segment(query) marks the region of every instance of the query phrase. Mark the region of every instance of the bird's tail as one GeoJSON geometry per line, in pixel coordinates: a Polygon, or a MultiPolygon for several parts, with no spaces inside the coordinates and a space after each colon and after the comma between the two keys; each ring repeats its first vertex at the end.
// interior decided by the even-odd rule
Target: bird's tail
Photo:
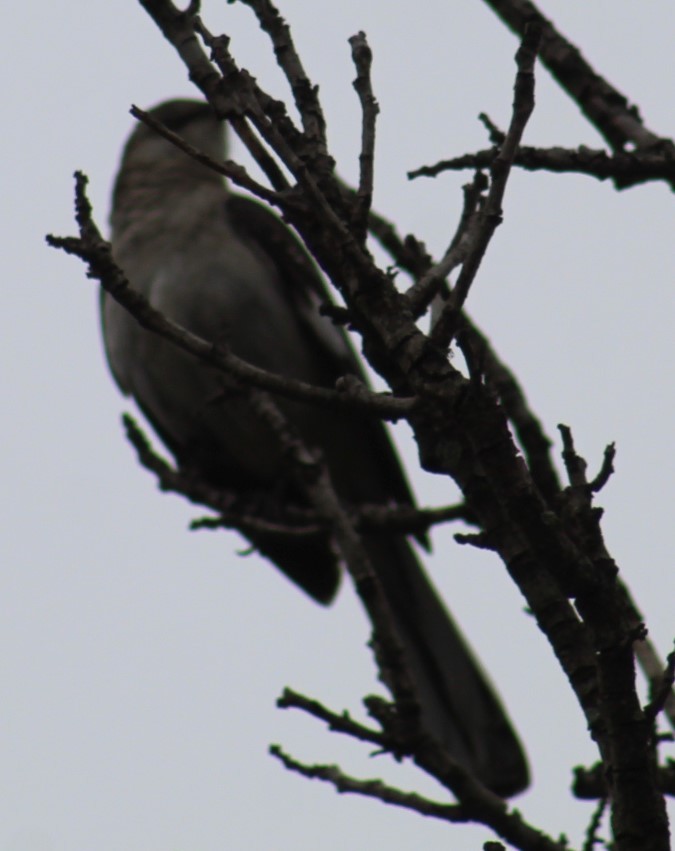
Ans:
{"type": "MultiPolygon", "coordinates": [[[[529,781],[528,768],[522,747],[495,692],[432,586],[409,543],[403,537],[373,536],[364,539],[374,569],[390,607],[400,642],[406,655],[409,669],[414,680],[422,710],[422,719],[428,730],[447,750],[450,755],[493,791],[504,796],[514,795],[526,788],[529,781]]],[[[281,570],[315,599],[324,604],[331,601],[339,582],[338,565],[323,536],[315,540],[268,537],[258,532],[249,537],[260,552],[272,560],[281,570]]]]}
{"type": "Polygon", "coordinates": [[[451,756],[497,794],[508,796],[521,792],[529,783],[528,768],[522,747],[498,698],[432,586],[410,545],[403,538],[387,538],[371,537],[367,543],[368,552],[388,603],[417,689],[423,720],[431,734],[444,745],[451,756]]]}

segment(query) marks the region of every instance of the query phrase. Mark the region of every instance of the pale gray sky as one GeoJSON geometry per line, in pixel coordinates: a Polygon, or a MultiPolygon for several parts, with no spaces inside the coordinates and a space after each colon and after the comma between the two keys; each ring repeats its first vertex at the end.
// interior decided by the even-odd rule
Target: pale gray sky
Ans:
{"type": "MultiPolygon", "coordinates": [[[[447,826],[288,775],[265,751],[275,741],[305,762],[338,762],[356,776],[376,777],[444,799],[441,791],[407,767],[399,767],[321,729],[313,720],[275,709],[274,700],[286,684],[358,714],[360,696],[375,690],[365,621],[348,586],[330,611],[320,610],[263,562],[235,557],[241,542],[231,533],[186,532],[193,510],[175,497],[159,494],[122,436],[118,415],[127,408],[109,377],[102,355],[94,288],[80,263],[44,246],[44,233],[72,234],[72,171],[86,171],[99,224],[106,225],[109,191],[122,143],[132,123],[127,108],[194,93],[181,64],[137,3],[14,4],[2,51],[5,125],[0,142],[4,167],[3,331],[0,340],[5,408],[0,423],[4,534],[0,604],[0,850],[7,851],[214,851],[241,849],[449,848],[478,849],[490,833],[480,828],[447,826]]],[[[665,186],[644,186],[621,193],[587,178],[515,173],[506,194],[505,216],[469,299],[470,311],[523,381],[550,434],[561,421],[574,427],[578,448],[596,469],[606,442],[617,441],[617,473],[601,496],[607,541],[646,615],[651,633],[665,655],[675,632],[672,524],[673,202],[665,186]]],[[[380,107],[375,207],[439,253],[455,228],[465,174],[407,183],[406,169],[486,145],[478,111],[506,125],[511,102],[516,41],[480,0],[377,0],[319,4],[283,0],[309,74],[320,84],[333,149],[344,177],[355,178],[359,140],[359,113],[347,38],[363,28],[374,51],[374,83],[380,107]]],[[[568,795],[571,765],[593,760],[582,717],[551,655],[496,558],[454,545],[451,527],[435,533],[430,569],[496,683],[528,746],[535,786],[516,803],[531,822],[579,845],[592,808],[568,795]]],[[[672,49],[675,11],[669,0],[569,3],[547,1],[541,6],[608,79],[638,104],[651,130],[673,135],[672,49]]],[[[211,30],[231,34],[233,52],[274,94],[287,95],[268,45],[246,7],[206,1],[203,15],[211,30]]],[[[525,135],[527,144],[599,145],[599,139],[540,67],[536,110],[525,135]]],[[[404,429],[397,431],[421,504],[449,503],[457,495],[445,481],[413,472],[414,446],[404,429]]]]}

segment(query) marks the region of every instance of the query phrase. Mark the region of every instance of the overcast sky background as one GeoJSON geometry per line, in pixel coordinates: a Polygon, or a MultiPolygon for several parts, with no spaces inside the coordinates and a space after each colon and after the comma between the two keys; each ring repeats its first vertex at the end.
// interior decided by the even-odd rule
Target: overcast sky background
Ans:
{"type": "MultiPolygon", "coordinates": [[[[0,343],[5,405],[0,421],[3,543],[0,606],[0,851],[209,851],[219,849],[478,848],[491,834],[482,828],[447,826],[287,774],[265,751],[275,741],[303,761],[335,763],[359,777],[376,777],[447,800],[433,783],[322,729],[317,721],[275,708],[274,701],[286,684],[359,716],[361,696],[376,690],[364,618],[347,585],[332,610],[322,611],[262,561],[236,558],[240,542],[233,533],[187,532],[188,521],[199,514],[175,496],[161,495],[123,438],[118,416],[129,408],[110,379],[102,354],[94,286],[80,263],[44,246],[44,233],[72,234],[72,171],[86,171],[98,223],[107,227],[108,198],[122,143],[133,124],[127,109],[194,93],[182,64],[137,3],[70,2],[13,5],[2,51],[5,123],[0,142],[4,170],[3,327],[0,343]]],[[[621,194],[590,178],[514,173],[506,193],[504,217],[469,298],[469,311],[517,373],[550,435],[560,421],[573,426],[578,448],[596,471],[606,443],[617,442],[616,474],[600,498],[607,542],[645,613],[652,636],[665,656],[675,633],[672,525],[673,202],[664,185],[637,187],[621,194]]],[[[479,111],[505,127],[510,114],[516,40],[480,0],[349,0],[333,3],[282,2],[309,75],[320,85],[331,142],[342,176],[355,180],[359,140],[359,114],[347,37],[363,28],[374,51],[373,82],[379,102],[375,206],[404,232],[413,231],[437,257],[455,229],[466,174],[408,183],[405,170],[487,145],[479,111]]],[[[564,831],[578,848],[593,808],[568,794],[572,766],[594,760],[582,717],[550,652],[496,558],[453,544],[451,527],[436,531],[430,570],[502,695],[528,747],[535,786],[516,802],[526,818],[555,836],[564,831]]],[[[540,6],[608,79],[639,105],[648,127],[662,135],[673,135],[672,51],[675,9],[669,0],[571,3],[549,0],[540,6]]],[[[246,7],[207,1],[203,17],[212,31],[231,34],[233,54],[276,96],[288,94],[268,44],[246,7]]],[[[537,108],[526,132],[526,144],[600,145],[600,140],[541,67],[537,70],[537,108]]],[[[415,471],[414,445],[403,427],[396,431],[420,504],[446,504],[457,498],[453,484],[415,471]]]]}

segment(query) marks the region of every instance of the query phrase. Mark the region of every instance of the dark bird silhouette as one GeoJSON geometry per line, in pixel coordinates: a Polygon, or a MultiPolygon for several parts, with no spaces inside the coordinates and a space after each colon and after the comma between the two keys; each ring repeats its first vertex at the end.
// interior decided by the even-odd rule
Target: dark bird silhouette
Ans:
{"type": "MultiPolygon", "coordinates": [[[[235,354],[264,369],[329,388],[341,375],[361,373],[345,334],[319,313],[320,302],[329,299],[320,276],[294,234],[264,206],[248,198],[231,194],[218,174],[200,164],[143,124],[137,126],[126,144],[114,190],[112,216],[112,253],[134,287],[165,315],[208,341],[226,341],[235,354]]],[[[107,359],[121,391],[134,398],[181,467],[193,469],[210,482],[241,493],[266,490],[300,501],[273,436],[248,407],[244,395],[224,391],[221,374],[142,327],[106,293],[101,303],[107,359]]],[[[402,535],[368,535],[364,543],[385,595],[419,695],[424,724],[452,756],[498,794],[511,795],[525,788],[529,778],[523,752],[499,701],[426,576],[410,544],[402,535]]],[[[411,503],[412,497],[384,427],[373,417],[350,412],[340,413],[279,397],[278,404],[310,446],[320,447],[339,497],[351,503],[411,503]]],[[[249,537],[258,550],[314,599],[327,605],[339,584],[339,564],[328,540],[272,537],[257,533],[249,537]]],[[[152,116],[218,161],[225,153],[225,128],[205,103],[172,100],[153,109],[152,116]]]]}

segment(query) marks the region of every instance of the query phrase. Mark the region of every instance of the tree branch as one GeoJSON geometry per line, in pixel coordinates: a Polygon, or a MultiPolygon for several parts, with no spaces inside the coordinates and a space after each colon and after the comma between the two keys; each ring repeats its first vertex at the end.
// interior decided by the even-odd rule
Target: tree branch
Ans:
{"type": "Polygon", "coordinates": [[[530,0],[485,0],[486,4],[522,39],[528,24],[535,23],[541,30],[540,59],[555,79],[578,106],[589,121],[615,151],[624,149],[628,143],[639,149],[650,148],[674,148],[671,140],[663,139],[645,127],[637,107],[629,103],[628,99],[597,73],[584,58],[578,48],[564,37],[530,0]]]}
{"type": "Polygon", "coordinates": [[[355,794],[376,799],[383,803],[410,810],[424,816],[431,817],[455,823],[465,823],[471,819],[461,806],[444,804],[432,801],[415,793],[402,791],[387,785],[380,780],[363,780],[347,776],[337,765],[307,765],[292,758],[277,745],[272,745],[269,750],[270,754],[279,760],[287,770],[292,771],[310,779],[318,779],[333,785],[337,792],[355,794]]]}
{"type": "Polygon", "coordinates": [[[432,341],[443,348],[449,346],[457,329],[460,314],[492,236],[502,220],[502,203],[511,167],[526,125],[534,108],[534,65],[541,36],[540,28],[533,24],[526,27],[520,47],[516,54],[517,73],[514,89],[513,111],[509,129],[497,155],[490,166],[491,182],[483,210],[475,220],[476,224],[470,236],[471,246],[462,264],[462,269],[441,313],[431,332],[432,341]]]}
{"type": "MultiPolygon", "coordinates": [[[[652,181],[663,181],[675,188],[675,151],[666,146],[659,150],[641,149],[634,151],[615,151],[612,155],[601,149],[591,149],[585,146],[571,149],[561,147],[543,148],[521,146],[513,159],[513,165],[528,171],[547,171],[555,173],[575,173],[582,174],[601,180],[611,179],[616,189],[621,190],[652,181]]],[[[433,177],[446,171],[490,168],[497,152],[491,148],[440,161],[433,165],[420,167],[407,173],[411,180],[422,176],[433,177]]]]}
{"type": "MultiPolygon", "coordinates": [[[[218,516],[191,521],[191,529],[237,529],[243,533],[260,532],[270,535],[304,537],[327,533],[327,524],[315,510],[290,503],[286,500],[273,501],[268,491],[252,491],[245,494],[235,490],[230,491],[215,487],[193,471],[177,469],[154,452],[147,438],[131,416],[126,413],[122,418],[127,437],[136,451],[139,463],[155,476],[162,491],[180,494],[194,504],[209,508],[216,512],[218,516]]],[[[469,523],[476,522],[464,504],[431,508],[417,508],[406,505],[383,505],[362,504],[346,507],[358,532],[383,532],[417,536],[422,536],[436,525],[459,520],[469,523]]]]}
{"type": "Polygon", "coordinates": [[[367,234],[367,222],[372,203],[374,170],[375,123],[379,108],[373,93],[370,72],[372,61],[372,54],[364,32],[360,32],[349,39],[352,50],[352,56],[357,72],[353,85],[360,99],[362,110],[361,152],[359,157],[360,173],[355,205],[352,216],[352,228],[365,244],[367,234]]]}

